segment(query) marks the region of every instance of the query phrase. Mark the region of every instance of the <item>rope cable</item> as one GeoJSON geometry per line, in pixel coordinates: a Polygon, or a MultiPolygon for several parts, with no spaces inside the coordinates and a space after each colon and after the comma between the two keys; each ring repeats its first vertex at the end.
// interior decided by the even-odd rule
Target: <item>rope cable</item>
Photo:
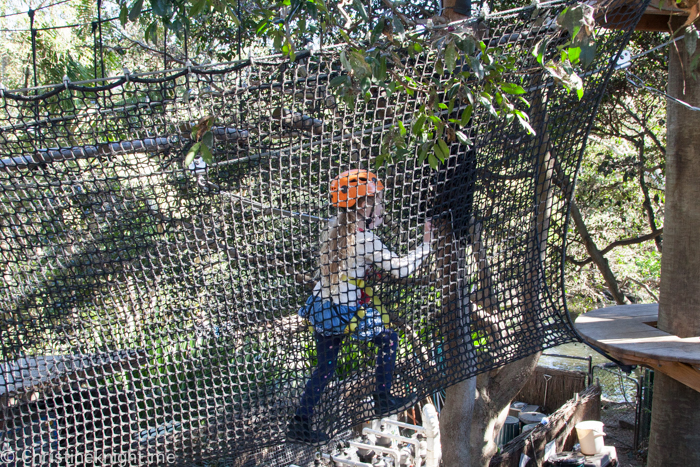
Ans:
{"type": "MultiPolygon", "coordinates": [[[[62,0],[62,1],[47,5],[38,7],[39,8],[33,9],[33,11],[37,11],[50,8],[56,6],[64,4],[69,2],[73,0],[62,0]]],[[[22,11],[24,12],[19,12],[1,15],[0,14],[0,19],[10,17],[23,15],[29,13],[29,11],[22,11]]]]}
{"type": "Polygon", "coordinates": [[[645,89],[650,92],[665,98],[676,103],[685,107],[693,111],[700,111],[700,107],[697,107],[670,95],[665,92],[645,84],[643,79],[627,70],[626,74],[627,76],[627,81],[637,88],[645,89]]]}

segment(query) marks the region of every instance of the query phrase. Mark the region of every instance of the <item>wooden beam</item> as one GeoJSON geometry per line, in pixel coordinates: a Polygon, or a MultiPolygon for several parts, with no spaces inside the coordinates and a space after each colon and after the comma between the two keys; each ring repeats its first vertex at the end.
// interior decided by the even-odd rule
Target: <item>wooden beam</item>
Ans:
{"type": "MultiPolygon", "coordinates": [[[[679,8],[665,6],[661,8],[660,0],[653,0],[646,9],[635,29],[637,31],[672,32],[680,28],[685,22],[688,16],[688,12],[679,8]]],[[[631,0],[623,0],[616,6],[614,6],[595,19],[599,26],[610,29],[625,29],[629,20],[635,13],[636,8],[638,8],[638,2],[631,0]]]]}
{"type": "MultiPolygon", "coordinates": [[[[694,390],[700,392],[700,370],[686,363],[663,361],[626,355],[618,357],[624,364],[645,366],[662,373],[684,384],[694,390]]],[[[618,358],[615,354],[614,357],[618,358]]]]}

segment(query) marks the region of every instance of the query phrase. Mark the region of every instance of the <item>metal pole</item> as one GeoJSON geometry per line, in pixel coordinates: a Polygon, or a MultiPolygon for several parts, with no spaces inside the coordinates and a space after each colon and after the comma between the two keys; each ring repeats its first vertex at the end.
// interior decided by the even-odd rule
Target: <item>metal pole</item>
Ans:
{"type": "Polygon", "coordinates": [[[239,25],[238,24],[237,39],[237,49],[238,59],[241,59],[241,19],[240,0],[237,0],[237,14],[239,25]]]}
{"type": "Polygon", "coordinates": [[[92,22],[93,45],[93,58],[94,78],[96,81],[98,73],[97,71],[98,69],[97,62],[97,49],[98,45],[96,32],[98,25],[96,21],[92,22]]]}
{"type": "Polygon", "coordinates": [[[100,62],[101,64],[101,77],[104,78],[105,76],[104,60],[103,53],[103,46],[102,29],[101,10],[101,6],[102,0],[97,0],[98,19],[99,37],[100,62]]]}
{"type": "Polygon", "coordinates": [[[164,37],[164,47],[163,51],[164,59],[164,69],[167,70],[167,29],[164,24],[163,39],[164,37]]]}
{"type": "Polygon", "coordinates": [[[35,87],[38,86],[37,74],[36,53],[36,36],[37,32],[34,28],[34,24],[35,10],[29,8],[28,15],[30,19],[30,28],[32,48],[33,71],[34,85],[35,87]]]}

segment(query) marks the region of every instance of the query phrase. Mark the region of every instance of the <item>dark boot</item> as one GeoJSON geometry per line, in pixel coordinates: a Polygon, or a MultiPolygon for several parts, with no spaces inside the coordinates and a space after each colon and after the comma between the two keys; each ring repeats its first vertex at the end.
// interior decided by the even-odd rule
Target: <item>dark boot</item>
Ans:
{"type": "Polygon", "coordinates": [[[322,432],[313,430],[312,428],[310,419],[296,414],[289,423],[287,429],[287,441],[313,445],[316,446],[324,444],[328,442],[329,438],[327,434],[322,432]]]}
{"type": "Polygon", "coordinates": [[[406,397],[391,396],[388,392],[373,392],[375,414],[379,416],[386,415],[408,409],[413,406],[416,400],[415,394],[410,394],[406,397]]]}

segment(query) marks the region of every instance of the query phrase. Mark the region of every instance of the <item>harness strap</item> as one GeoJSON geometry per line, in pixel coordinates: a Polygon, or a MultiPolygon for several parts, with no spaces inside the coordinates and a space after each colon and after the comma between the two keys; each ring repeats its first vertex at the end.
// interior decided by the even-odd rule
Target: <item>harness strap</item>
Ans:
{"type": "MultiPolygon", "coordinates": [[[[374,292],[372,287],[366,285],[366,282],[362,279],[354,279],[349,277],[345,274],[341,274],[340,279],[354,285],[362,291],[363,295],[366,295],[368,298],[367,302],[361,304],[371,304],[373,308],[380,312],[383,325],[388,325],[390,322],[390,317],[383,306],[380,297],[374,296],[374,292]]],[[[351,324],[357,321],[358,312],[355,317],[351,320],[351,324]]],[[[362,314],[360,318],[364,317],[364,308],[361,308],[362,314]]]]}

